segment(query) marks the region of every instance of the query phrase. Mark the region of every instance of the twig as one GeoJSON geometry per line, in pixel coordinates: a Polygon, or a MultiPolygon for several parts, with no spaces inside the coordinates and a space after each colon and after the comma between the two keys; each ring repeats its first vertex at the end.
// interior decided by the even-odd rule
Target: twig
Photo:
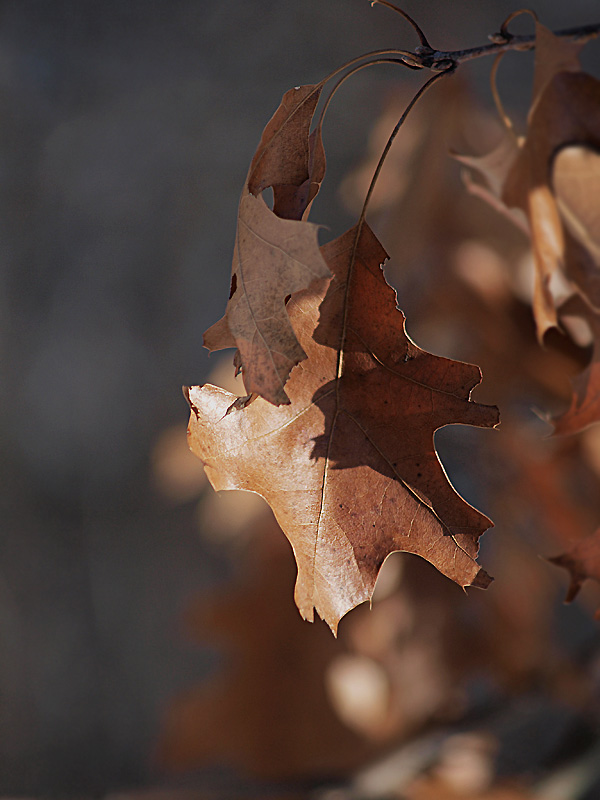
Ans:
{"type": "MultiPolygon", "coordinates": [[[[521,35],[510,35],[508,42],[502,34],[491,37],[496,40],[487,45],[466,49],[451,51],[431,50],[430,52],[420,47],[410,54],[409,58],[400,56],[412,66],[419,66],[437,71],[446,69],[452,64],[456,66],[467,61],[512,50],[525,51],[535,48],[536,38],[535,34],[521,35]]],[[[600,23],[583,26],[553,32],[555,36],[576,41],[588,40],[597,37],[600,33],[600,23]]]]}

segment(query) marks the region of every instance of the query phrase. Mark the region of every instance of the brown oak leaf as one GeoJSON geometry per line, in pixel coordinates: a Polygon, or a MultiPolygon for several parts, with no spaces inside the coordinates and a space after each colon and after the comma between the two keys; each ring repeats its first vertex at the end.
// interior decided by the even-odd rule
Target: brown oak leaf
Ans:
{"type": "Polygon", "coordinates": [[[319,127],[309,136],[309,129],[321,90],[320,85],[309,85],[290,90],[285,94],[279,107],[265,129],[249,170],[245,189],[240,200],[236,240],[234,250],[230,296],[224,316],[204,333],[204,345],[212,351],[230,347],[237,347],[235,359],[236,371],[241,371],[247,392],[257,394],[277,405],[289,402],[284,387],[292,368],[306,357],[287,316],[285,305],[290,295],[310,286],[313,281],[330,275],[317,244],[318,226],[304,221],[325,174],[325,156],[319,127]],[[270,210],[260,195],[269,186],[274,190],[274,208],[270,210]]]}
{"type": "Polygon", "coordinates": [[[571,233],[595,259],[596,264],[600,265],[600,150],[583,145],[567,145],[558,151],[553,162],[553,185],[560,211],[571,233]]]}
{"type": "Polygon", "coordinates": [[[574,295],[561,306],[560,313],[562,318],[571,316],[583,318],[589,325],[592,333],[593,345],[592,359],[586,369],[572,379],[573,393],[570,407],[565,413],[550,420],[554,425],[554,435],[561,435],[577,433],[600,420],[600,313],[594,312],[580,296],[574,295]]]}
{"type": "MultiPolygon", "coordinates": [[[[600,583],[600,528],[592,534],[579,541],[571,550],[556,557],[548,558],[550,562],[565,568],[569,571],[571,579],[565,600],[566,604],[572,602],[578,594],[585,580],[590,578],[600,583]]],[[[595,616],[600,619],[600,608],[595,616]]]]}
{"type": "Polygon", "coordinates": [[[247,182],[247,189],[256,196],[267,188],[274,188],[274,214],[286,219],[303,219],[319,189],[325,173],[326,164],[320,125],[309,136],[309,129],[321,92],[321,84],[298,86],[285,93],[278,108],[264,130],[258,147],[250,166],[247,182]]]}
{"type": "Polygon", "coordinates": [[[449,482],[434,448],[433,432],[452,422],[493,428],[498,422],[498,409],[470,401],[471,390],[482,380],[478,367],[438,357],[419,349],[406,335],[404,315],[396,308],[396,294],[385,280],[381,266],[388,256],[366,223],[357,241],[357,227],[322,248],[334,276],[330,285],[323,279],[316,289],[296,295],[288,305],[290,316],[308,357],[293,371],[287,386],[291,404],[277,408],[259,399],[242,409],[229,410],[236,397],[212,385],[187,390],[191,409],[189,436],[191,448],[203,462],[214,489],[243,489],[260,493],[271,506],[279,523],[292,545],[298,566],[295,600],[303,617],[312,621],[314,608],[335,632],[342,615],[371,596],[380,567],[389,553],[402,550],[420,555],[461,586],[487,586],[491,580],[476,562],[479,537],[492,523],[459,496],[449,482]]]}
{"type": "Polygon", "coordinates": [[[204,345],[212,351],[228,347],[238,347],[246,392],[258,394],[275,404],[289,403],[284,387],[291,370],[306,355],[295,334],[286,309],[286,297],[307,287],[315,280],[328,278],[330,272],[321,254],[317,239],[318,226],[311,223],[277,218],[262,199],[246,192],[240,203],[238,229],[234,251],[231,291],[225,316],[205,332],[204,345]]]}

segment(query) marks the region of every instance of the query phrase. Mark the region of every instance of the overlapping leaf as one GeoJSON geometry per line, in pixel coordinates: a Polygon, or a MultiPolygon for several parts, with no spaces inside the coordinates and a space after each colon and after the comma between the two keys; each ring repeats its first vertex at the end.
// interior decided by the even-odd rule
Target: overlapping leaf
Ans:
{"type": "Polygon", "coordinates": [[[285,306],[290,295],[311,285],[314,280],[328,277],[330,273],[319,251],[316,225],[303,221],[325,174],[325,158],[319,128],[309,136],[310,125],[320,94],[320,85],[299,87],[286,92],[278,109],[266,127],[250,168],[239,208],[230,297],[224,317],[205,332],[204,345],[212,351],[229,347],[238,347],[236,361],[242,372],[247,392],[259,394],[276,405],[289,402],[284,387],[291,369],[306,356],[299,344],[288,318],[285,306]],[[274,191],[274,209],[270,210],[259,194],[270,186],[274,191]]]}
{"type": "Polygon", "coordinates": [[[286,219],[302,219],[307,209],[317,193],[325,173],[325,155],[322,142],[320,125],[309,137],[309,129],[321,92],[321,84],[296,87],[285,93],[277,110],[265,128],[248,173],[247,188],[255,196],[269,187],[274,189],[274,214],[286,219]]]}
{"type": "Polygon", "coordinates": [[[311,285],[314,280],[327,278],[330,273],[321,255],[317,239],[318,226],[307,222],[278,219],[261,198],[246,192],[240,203],[230,296],[225,316],[205,332],[204,345],[212,351],[228,347],[237,347],[241,361],[244,384],[249,394],[255,392],[275,404],[289,403],[284,387],[292,368],[306,356],[293,330],[286,308],[286,297],[311,285]]]}
{"type": "Polygon", "coordinates": [[[404,316],[397,310],[394,291],[386,282],[380,266],[388,256],[365,223],[358,239],[356,227],[322,249],[334,276],[330,286],[324,278],[313,291],[302,292],[289,302],[289,315],[309,358],[294,369],[286,388],[292,403],[278,408],[260,399],[245,408],[231,407],[236,397],[214,386],[194,387],[187,391],[191,407],[189,435],[191,447],[204,463],[209,479],[216,489],[245,489],[265,496],[293,547],[299,569],[295,597],[302,616],[312,621],[314,608],[334,630],[343,614],[371,596],[379,569],[388,554],[399,549],[420,555],[461,586],[486,586],[491,579],[476,563],[479,536],[492,523],[454,492],[438,459],[433,442],[434,430],[453,422],[493,428],[498,422],[497,408],[472,403],[469,393],[482,379],[478,367],[437,357],[418,348],[404,332],[404,316]]]}

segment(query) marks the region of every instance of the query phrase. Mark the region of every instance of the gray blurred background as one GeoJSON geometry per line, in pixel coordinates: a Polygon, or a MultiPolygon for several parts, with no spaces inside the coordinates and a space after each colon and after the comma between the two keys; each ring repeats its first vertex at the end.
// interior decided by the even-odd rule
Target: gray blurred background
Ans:
{"type": "MultiPolygon", "coordinates": [[[[177,690],[202,678],[214,663],[212,653],[184,644],[177,622],[190,593],[215,585],[227,569],[226,560],[199,538],[193,503],[169,503],[156,491],[150,456],[160,433],[172,425],[186,426],[187,408],[179,387],[205,381],[213,362],[202,348],[202,332],[223,313],[227,294],[238,195],[262,129],[288,87],[317,80],[354,55],[387,46],[414,47],[415,36],[400,18],[363,0],[6,0],[0,3],[0,362],[1,520],[0,565],[0,793],[98,793],[157,780],[151,757],[163,709],[177,690]]],[[[389,65],[361,72],[340,91],[325,128],[330,172],[312,216],[337,236],[350,223],[335,195],[340,179],[363,154],[369,125],[397,80],[419,81],[419,77],[389,65]]],[[[403,6],[421,22],[434,46],[449,48],[482,44],[516,6],[513,0],[406,0],[403,6]]],[[[599,21],[598,0],[537,0],[535,7],[545,23],[555,28],[599,21]]],[[[465,68],[484,97],[489,63],[465,68]]],[[[526,85],[508,59],[502,78],[508,91],[526,85]]],[[[526,107],[519,88],[512,101],[526,107]]]]}

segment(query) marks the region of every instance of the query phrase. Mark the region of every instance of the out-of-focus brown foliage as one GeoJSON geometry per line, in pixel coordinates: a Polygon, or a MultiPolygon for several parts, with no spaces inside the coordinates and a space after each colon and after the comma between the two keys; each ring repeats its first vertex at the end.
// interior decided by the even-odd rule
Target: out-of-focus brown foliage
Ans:
{"type": "MultiPolygon", "coordinates": [[[[407,312],[408,333],[444,358],[430,356],[411,342],[379,267],[387,254],[366,225],[358,238],[354,229],[322,249],[334,277],[288,300],[285,312],[308,358],[293,370],[286,388],[291,405],[277,408],[261,399],[235,405],[236,396],[211,387],[190,390],[192,443],[219,489],[245,486],[270,499],[300,565],[300,579],[314,589],[300,593],[300,608],[311,618],[313,605],[335,628],[344,611],[370,596],[381,563],[390,550],[418,552],[441,571],[408,553],[392,554],[381,568],[371,603],[355,609],[340,625],[338,642],[326,640],[324,625],[305,636],[280,607],[291,584],[291,557],[275,526],[259,514],[238,529],[235,559],[250,573],[219,611],[194,617],[196,635],[214,641],[223,633],[223,651],[231,655],[231,670],[217,680],[178,699],[170,711],[162,753],[172,768],[192,767],[220,759],[254,770],[258,775],[315,775],[320,770],[340,774],[356,759],[349,784],[336,790],[335,798],[395,797],[407,800],[529,800],[546,796],[542,776],[556,768],[561,754],[583,748],[600,711],[599,656],[584,611],[597,606],[589,582],[580,598],[584,612],[566,621],[559,602],[564,581],[547,562],[554,553],[572,573],[570,600],[585,577],[597,578],[594,537],[600,517],[600,435],[596,421],[597,307],[591,263],[597,258],[596,144],[585,131],[598,131],[595,80],[579,72],[577,46],[555,45],[555,37],[538,25],[542,46],[535,63],[534,96],[527,137],[522,141],[476,107],[463,83],[453,78],[443,91],[433,90],[412,113],[392,149],[372,200],[373,224],[391,256],[385,275],[397,288],[399,305],[407,312]],[[476,501],[496,520],[495,536],[484,539],[484,562],[496,579],[489,591],[465,594],[443,577],[450,537],[440,537],[428,548],[410,537],[417,530],[415,511],[394,518],[390,527],[382,499],[399,496],[396,481],[375,485],[379,504],[369,494],[373,485],[364,468],[383,476],[380,460],[393,447],[401,418],[404,456],[400,487],[452,528],[413,461],[425,447],[412,445],[423,432],[412,411],[435,393],[430,370],[426,378],[412,374],[413,390],[397,390],[398,376],[422,357],[430,364],[462,361],[481,365],[486,381],[475,389],[478,403],[469,400],[477,382],[465,363],[451,369],[464,376],[460,406],[481,409],[480,403],[499,403],[504,424],[480,446],[479,431],[443,432],[435,443],[463,495],[476,501]],[[289,532],[312,519],[305,498],[317,495],[317,524],[334,523],[326,557],[307,581],[302,575],[302,562],[315,563],[323,537],[289,532]],[[339,566],[351,557],[373,561],[363,577],[363,593],[339,566]],[[453,152],[490,152],[458,159],[482,176],[465,191],[453,152]],[[584,318],[594,340],[592,362],[571,318],[584,318]],[[347,518],[356,511],[356,530],[375,526],[376,539],[348,535],[347,518]],[[265,661],[265,650],[281,665],[282,639],[295,663],[282,671],[265,661]],[[349,473],[349,483],[330,510],[327,493],[349,473]],[[307,746],[310,728],[302,714],[314,714],[318,754],[307,746]],[[550,280],[577,294],[563,304],[550,280]],[[518,209],[507,205],[507,181],[519,196],[518,209]],[[543,420],[554,419],[556,433],[577,433],[571,436],[551,436],[543,420]],[[350,598],[328,608],[324,593],[350,598]],[[584,645],[557,631],[557,619],[584,645]],[[572,120],[566,96],[572,94],[578,107],[572,120]],[[215,736],[211,723],[220,716],[224,733],[215,736]],[[368,288],[358,290],[352,281],[369,280],[368,288]],[[242,718],[256,720],[251,736],[242,718]],[[338,725],[346,732],[332,747],[338,725]],[[376,444],[369,459],[363,443],[376,444]],[[276,494],[288,497],[286,512],[276,494]],[[342,271],[342,251],[351,251],[342,271]]],[[[343,184],[345,204],[358,212],[388,133],[406,105],[395,96],[377,124],[366,160],[343,184]]],[[[438,457],[426,424],[430,465],[438,457]]],[[[598,772],[591,769],[578,777],[592,783],[598,772]]]]}
{"type": "Polygon", "coordinates": [[[536,273],[532,305],[540,342],[548,329],[557,325],[557,316],[551,280],[556,273],[562,271],[567,277],[593,296],[595,284],[593,272],[587,269],[587,280],[583,275],[581,254],[573,254],[573,246],[567,246],[561,217],[551,182],[552,161],[560,147],[575,142],[593,142],[597,136],[598,126],[597,112],[598,84],[594,79],[580,72],[578,57],[581,44],[559,38],[538,22],[536,26],[536,55],[532,101],[526,139],[518,140],[510,127],[505,129],[499,144],[489,155],[477,158],[462,158],[463,162],[481,172],[489,191],[488,197],[497,208],[503,202],[508,209],[518,208],[525,212],[530,229],[536,273]]]}
{"type": "MultiPolygon", "coordinates": [[[[565,568],[569,571],[571,579],[565,602],[570,604],[578,594],[585,580],[590,579],[600,582],[600,529],[580,541],[566,553],[549,559],[552,563],[565,568]]],[[[596,617],[600,619],[600,608],[596,613],[596,617]]]]}
{"type": "Polygon", "coordinates": [[[457,790],[449,786],[442,780],[435,778],[425,778],[418,781],[409,789],[406,795],[407,800],[468,800],[514,800],[535,800],[535,796],[525,790],[507,787],[494,787],[486,791],[473,793],[469,791],[466,793],[460,789],[457,790]]]}
{"type": "Polygon", "coordinates": [[[371,745],[342,723],[328,701],[324,676],[338,649],[326,626],[306,627],[291,603],[284,602],[294,583],[294,562],[288,543],[263,502],[262,514],[251,507],[248,514],[237,502],[219,498],[236,524],[240,517],[249,521],[240,579],[234,589],[225,589],[211,597],[196,598],[186,613],[186,631],[195,640],[207,642],[219,648],[222,664],[215,678],[177,698],[170,707],[158,753],[159,763],[171,771],[217,764],[232,766],[263,778],[277,780],[295,778],[342,776],[372,753],[371,745]]]}

